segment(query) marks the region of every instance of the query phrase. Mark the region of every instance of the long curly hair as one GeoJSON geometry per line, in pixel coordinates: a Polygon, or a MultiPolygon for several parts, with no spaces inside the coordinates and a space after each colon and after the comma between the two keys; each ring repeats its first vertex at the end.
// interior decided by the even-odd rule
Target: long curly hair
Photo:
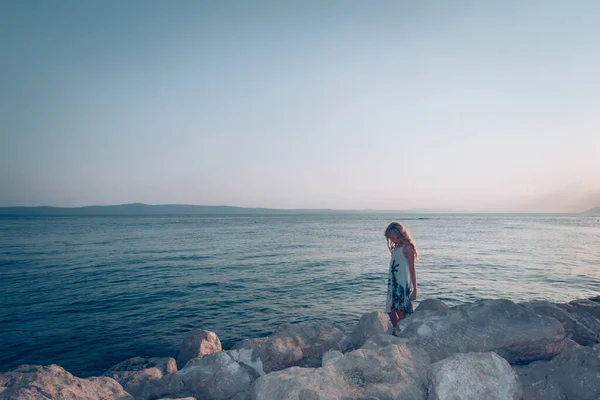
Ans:
{"type": "Polygon", "coordinates": [[[386,229],[384,235],[387,240],[387,245],[391,255],[396,247],[396,245],[390,238],[392,235],[400,238],[406,243],[408,243],[412,245],[414,249],[415,259],[416,261],[418,258],[418,251],[415,242],[410,234],[403,225],[397,222],[391,222],[386,229]]]}

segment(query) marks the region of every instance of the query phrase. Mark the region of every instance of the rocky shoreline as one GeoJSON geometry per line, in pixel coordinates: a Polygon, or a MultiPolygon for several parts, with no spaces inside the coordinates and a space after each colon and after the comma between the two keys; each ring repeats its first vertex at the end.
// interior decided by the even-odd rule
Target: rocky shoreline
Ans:
{"type": "Polygon", "coordinates": [[[0,399],[125,399],[148,400],[162,399],[243,400],[408,399],[569,399],[600,400],[600,296],[566,303],[552,303],[544,301],[517,303],[507,300],[482,300],[451,307],[436,299],[423,300],[415,312],[393,329],[386,313],[375,311],[364,314],[351,332],[346,332],[330,323],[283,324],[270,337],[243,340],[224,352],[216,333],[198,329],[191,332],[184,339],[176,358],[150,358],[136,357],[117,364],[100,377],[80,379],[56,365],[39,366],[23,365],[0,375],[0,399]]]}

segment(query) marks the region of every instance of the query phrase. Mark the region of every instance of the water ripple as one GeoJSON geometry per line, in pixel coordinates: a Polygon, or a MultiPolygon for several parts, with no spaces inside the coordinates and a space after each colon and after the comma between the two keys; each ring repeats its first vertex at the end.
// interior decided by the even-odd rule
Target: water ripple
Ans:
{"type": "Polygon", "coordinates": [[[57,363],[79,376],[96,375],[125,358],[136,356],[174,356],[185,333],[194,327],[216,331],[226,349],[241,338],[266,336],[283,322],[334,321],[344,328],[353,325],[364,312],[384,308],[389,256],[381,232],[392,219],[404,222],[415,238],[422,258],[417,265],[421,298],[435,296],[452,305],[484,298],[508,298],[517,301],[536,299],[563,301],[600,294],[600,223],[582,216],[430,215],[425,216],[364,214],[343,216],[311,215],[292,216],[170,217],[0,217],[0,279],[2,283],[0,321],[3,350],[0,354],[0,371],[22,363],[39,364],[57,363]]]}

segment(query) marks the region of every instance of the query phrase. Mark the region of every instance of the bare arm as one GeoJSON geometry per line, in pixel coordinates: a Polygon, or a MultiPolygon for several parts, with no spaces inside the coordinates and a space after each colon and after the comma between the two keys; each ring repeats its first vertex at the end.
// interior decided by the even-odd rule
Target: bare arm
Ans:
{"type": "Polygon", "coordinates": [[[408,261],[409,271],[413,289],[410,296],[410,300],[416,300],[418,294],[417,281],[415,263],[415,257],[414,248],[412,245],[408,244],[404,246],[404,254],[408,261]]]}

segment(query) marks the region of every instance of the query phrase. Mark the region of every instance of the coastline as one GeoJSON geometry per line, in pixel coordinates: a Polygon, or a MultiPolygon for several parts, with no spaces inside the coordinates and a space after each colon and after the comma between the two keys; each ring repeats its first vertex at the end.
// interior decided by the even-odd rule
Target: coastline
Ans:
{"type": "Polygon", "coordinates": [[[304,398],[309,394],[315,398],[397,398],[443,398],[448,395],[469,395],[474,389],[487,391],[502,398],[593,398],[600,398],[600,363],[600,296],[563,303],[540,301],[517,303],[507,300],[482,300],[451,307],[436,299],[424,299],[413,313],[393,329],[385,312],[375,311],[364,314],[352,330],[345,332],[330,323],[283,324],[269,337],[243,340],[224,352],[217,334],[200,329],[193,330],[184,338],[177,356],[157,358],[136,357],[115,365],[101,377],[82,379],[74,377],[59,366],[22,366],[0,375],[0,399],[19,399],[27,393],[54,393],[55,398],[113,398],[149,400],[170,397],[190,397],[198,399],[255,399],[304,398]],[[484,370],[487,379],[475,379],[484,370]]]}

